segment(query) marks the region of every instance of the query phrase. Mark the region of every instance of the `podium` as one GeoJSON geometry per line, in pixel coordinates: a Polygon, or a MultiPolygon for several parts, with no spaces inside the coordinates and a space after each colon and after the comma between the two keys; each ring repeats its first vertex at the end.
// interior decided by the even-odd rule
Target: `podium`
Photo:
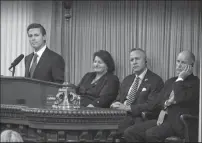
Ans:
{"type": "Polygon", "coordinates": [[[74,90],[75,86],[71,84],[64,85],[53,83],[32,79],[21,77],[1,77],[1,117],[0,121],[1,125],[1,131],[7,129],[11,129],[16,131],[20,133],[23,138],[24,142],[99,142],[97,141],[106,142],[113,142],[113,137],[117,131],[119,122],[126,116],[126,112],[115,109],[99,108],[93,108],[83,107],[76,109],[68,109],[64,110],[60,109],[55,109],[51,108],[53,104],[54,100],[59,88],[66,86],[68,90],[74,90]]]}
{"type": "Polygon", "coordinates": [[[51,82],[48,82],[29,78],[21,77],[15,77],[1,76],[0,83],[1,81],[1,104],[21,105],[27,106],[31,108],[43,108],[51,106],[56,94],[57,94],[59,88],[61,88],[65,86],[69,88],[69,90],[74,90],[75,86],[72,84],[64,85],[51,82]]]}

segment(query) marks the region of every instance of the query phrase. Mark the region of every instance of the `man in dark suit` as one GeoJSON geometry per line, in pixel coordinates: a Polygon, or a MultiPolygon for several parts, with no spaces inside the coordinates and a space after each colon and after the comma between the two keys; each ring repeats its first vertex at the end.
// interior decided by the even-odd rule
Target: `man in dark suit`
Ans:
{"type": "Polygon", "coordinates": [[[122,82],[117,100],[111,105],[111,108],[114,108],[127,111],[127,115],[125,119],[119,124],[119,128],[116,136],[118,137],[122,135],[125,129],[135,124],[135,123],[142,122],[141,113],[141,112],[146,111],[148,111],[153,110],[148,108],[148,106],[151,101],[156,99],[156,96],[159,91],[163,88],[164,84],[162,78],[148,69],[147,66],[146,54],[144,50],[137,48],[135,48],[131,50],[130,55],[130,60],[131,66],[133,69],[133,74],[130,75],[125,78],[122,82]]]}
{"type": "Polygon", "coordinates": [[[187,114],[198,115],[199,105],[199,78],[193,75],[193,67],[195,59],[194,55],[188,51],[183,51],[178,55],[176,63],[176,71],[177,77],[174,77],[166,81],[164,87],[160,93],[159,99],[152,103],[150,107],[161,105],[162,109],[157,120],[151,120],[132,126],[126,130],[125,129],[124,135],[126,142],[140,142],[144,141],[147,142],[163,142],[167,137],[171,136],[175,136],[184,137],[183,132],[183,126],[180,121],[180,114],[187,114]]]}
{"type": "Polygon", "coordinates": [[[59,83],[63,83],[64,82],[64,78],[65,64],[64,59],[58,54],[50,50],[46,45],[46,31],[42,25],[41,24],[33,23],[34,24],[30,24],[27,28],[27,32],[29,39],[30,45],[34,48],[34,52],[25,57],[25,77],[29,77],[32,78],[46,81],[59,83]]]}

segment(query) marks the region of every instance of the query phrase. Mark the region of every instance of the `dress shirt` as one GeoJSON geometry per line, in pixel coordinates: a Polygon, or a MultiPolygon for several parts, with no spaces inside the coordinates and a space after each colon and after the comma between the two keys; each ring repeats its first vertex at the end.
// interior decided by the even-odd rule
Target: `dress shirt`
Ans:
{"type": "MultiPolygon", "coordinates": [[[[133,83],[137,77],[139,77],[139,81],[137,91],[144,78],[147,71],[147,68],[145,68],[145,70],[138,76],[137,74],[136,77],[135,76],[133,83]]],[[[132,86],[132,84],[128,92],[129,93],[130,92],[132,88],[131,89],[132,86]]],[[[126,105],[126,100],[124,101],[124,105],[126,105]]],[[[128,99],[128,95],[127,94],[126,98],[127,100],[128,99]]]]}
{"type": "MultiPolygon", "coordinates": [[[[46,45],[44,45],[40,50],[36,52],[34,50],[34,54],[37,54],[38,55],[37,59],[37,63],[38,63],[42,55],[46,48],[46,45]]],[[[33,57],[30,65],[30,69],[31,68],[31,64],[32,66],[34,55],[33,57]]]]}
{"type": "MultiPolygon", "coordinates": [[[[179,77],[178,77],[175,82],[182,81],[183,81],[183,79],[179,77]]],[[[167,108],[167,104],[168,100],[166,100],[164,104],[164,108],[167,108]]],[[[176,102],[174,99],[173,103],[175,104],[176,102]]],[[[174,94],[174,91],[173,92],[174,94]]],[[[173,96],[174,96],[174,95],[173,94],[173,96]]],[[[170,97],[169,96],[169,98],[170,98],[170,97]]]]}

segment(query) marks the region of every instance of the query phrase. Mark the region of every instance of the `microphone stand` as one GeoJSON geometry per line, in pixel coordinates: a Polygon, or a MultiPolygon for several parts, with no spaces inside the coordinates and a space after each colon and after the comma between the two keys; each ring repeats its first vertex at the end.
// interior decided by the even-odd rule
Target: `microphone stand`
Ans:
{"type": "Polygon", "coordinates": [[[15,71],[15,66],[11,67],[14,69],[11,71],[12,70],[8,70],[12,72],[12,78],[13,76],[14,78],[15,71]]]}
{"type": "Polygon", "coordinates": [[[15,71],[15,67],[14,65],[12,73],[12,77],[14,77],[15,71]]]}

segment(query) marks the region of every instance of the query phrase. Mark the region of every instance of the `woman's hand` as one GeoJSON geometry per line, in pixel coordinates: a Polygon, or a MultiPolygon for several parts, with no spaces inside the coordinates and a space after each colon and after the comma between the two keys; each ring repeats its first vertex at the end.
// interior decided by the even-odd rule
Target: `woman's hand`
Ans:
{"type": "Polygon", "coordinates": [[[119,104],[123,104],[119,102],[115,102],[111,104],[110,108],[117,108],[121,105],[119,104]]]}
{"type": "Polygon", "coordinates": [[[86,107],[95,107],[91,104],[90,104],[86,107]]]}

